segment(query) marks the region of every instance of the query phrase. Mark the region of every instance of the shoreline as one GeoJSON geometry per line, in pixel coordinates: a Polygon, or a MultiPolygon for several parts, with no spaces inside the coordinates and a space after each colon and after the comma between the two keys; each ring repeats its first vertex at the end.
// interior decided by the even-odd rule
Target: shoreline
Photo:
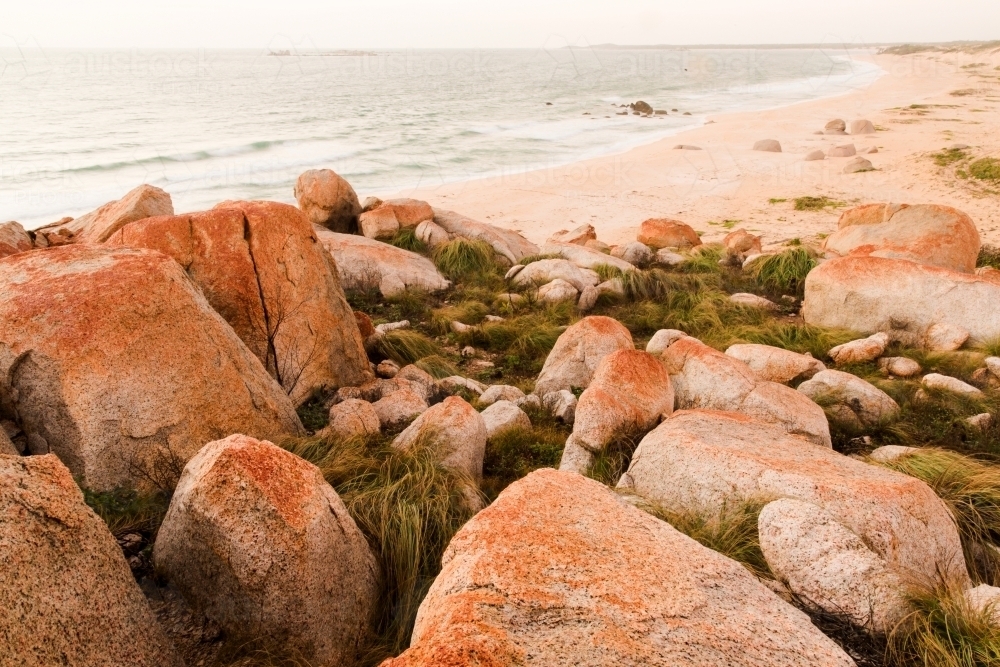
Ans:
{"type": "Polygon", "coordinates": [[[617,153],[548,168],[404,190],[394,195],[418,198],[486,222],[520,231],[537,244],[559,230],[592,223],[601,239],[612,244],[633,240],[640,222],[651,217],[673,217],[689,223],[709,241],[720,239],[732,229],[741,227],[763,235],[765,244],[779,244],[795,239],[814,242],[834,230],[841,210],[795,211],[791,199],[806,196],[826,197],[846,205],[875,201],[948,204],[967,212],[976,222],[985,243],[1000,242],[1000,211],[988,183],[965,182],[927,156],[957,142],[971,145],[971,158],[996,154],[1000,146],[989,130],[999,123],[1000,53],[934,53],[901,56],[871,54],[869,59],[885,72],[869,86],[833,96],[801,101],[766,110],[708,115],[702,125],[617,153]],[[828,158],[820,162],[803,162],[806,152],[852,143],[859,148],[878,147],[878,154],[866,155],[877,171],[847,175],[841,171],[850,158],[828,158]],[[876,135],[852,137],[813,134],[833,118],[871,120],[879,129],[876,135]],[[754,141],[776,138],[783,146],[782,154],[751,151],[754,141]],[[674,150],[677,143],[696,145],[704,150],[674,150]],[[975,90],[967,95],[951,96],[955,90],[975,90]]]}

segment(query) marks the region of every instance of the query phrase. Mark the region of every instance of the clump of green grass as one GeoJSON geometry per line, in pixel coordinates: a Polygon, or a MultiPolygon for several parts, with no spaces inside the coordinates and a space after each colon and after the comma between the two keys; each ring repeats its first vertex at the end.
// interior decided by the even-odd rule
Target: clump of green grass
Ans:
{"type": "Polygon", "coordinates": [[[802,196],[794,199],[795,204],[794,208],[798,211],[820,211],[826,208],[836,208],[844,206],[844,203],[824,196],[820,197],[808,196],[802,196]]]}
{"type": "Polygon", "coordinates": [[[510,484],[539,468],[557,468],[560,462],[565,442],[569,434],[569,428],[557,422],[545,414],[532,412],[532,429],[512,429],[496,435],[488,442],[484,461],[482,490],[488,499],[493,500],[510,484]]]}
{"type": "Polygon", "coordinates": [[[638,270],[624,271],[612,266],[602,264],[594,267],[602,281],[615,280],[622,286],[625,298],[633,301],[644,300],[656,300],[662,298],[673,287],[674,281],[670,273],[661,269],[638,270]]]}
{"type": "Polygon", "coordinates": [[[532,263],[548,259],[563,259],[562,255],[555,253],[550,253],[548,254],[539,254],[527,256],[518,261],[518,264],[526,266],[532,263]]]}
{"type": "Polygon", "coordinates": [[[467,300],[435,310],[432,319],[432,327],[440,333],[446,334],[451,331],[451,323],[456,321],[468,325],[479,325],[490,312],[489,306],[479,301],[471,300],[467,300]]]}
{"type": "Polygon", "coordinates": [[[595,455],[588,476],[593,479],[614,488],[628,468],[635,450],[642,438],[642,434],[625,434],[616,438],[606,445],[604,449],[595,455]]]}
{"type": "Polygon", "coordinates": [[[977,258],[977,267],[990,267],[1000,269],[1000,247],[984,244],[981,248],[977,258]]]}
{"type": "Polygon", "coordinates": [[[460,345],[471,345],[500,356],[498,367],[506,374],[518,378],[534,378],[540,370],[545,358],[566,326],[576,320],[575,304],[566,302],[558,304],[550,304],[498,322],[485,322],[471,331],[454,336],[460,345]]]}
{"type": "Polygon", "coordinates": [[[426,244],[418,238],[414,227],[400,228],[389,242],[392,245],[402,249],[422,254],[428,254],[428,248],[426,244]]]}
{"type": "Polygon", "coordinates": [[[836,346],[859,338],[858,334],[846,330],[830,329],[805,324],[799,325],[775,321],[767,318],[762,324],[734,326],[728,330],[728,338],[718,340],[720,349],[738,343],[753,343],[774,346],[803,354],[808,353],[819,359],[823,359],[829,350],[836,346]]]}
{"type": "Polygon", "coordinates": [[[774,579],[760,547],[758,525],[759,514],[768,501],[754,499],[724,503],[718,511],[688,512],[676,512],[661,507],[639,505],[643,509],[665,521],[681,532],[703,545],[742,564],[758,578],[774,579]]]}
{"type": "Polygon", "coordinates": [[[454,281],[464,280],[486,274],[496,275],[500,270],[494,249],[487,242],[476,240],[469,240],[460,238],[441,245],[434,249],[432,256],[434,262],[437,267],[445,276],[454,281]]]}
{"type": "Polygon", "coordinates": [[[985,667],[1000,664],[1000,626],[992,620],[992,609],[977,610],[966,600],[960,587],[954,585],[941,584],[914,590],[907,597],[912,610],[889,634],[886,664],[901,667],[914,665],[932,667],[985,667]]]}
{"type": "Polygon", "coordinates": [[[808,273],[817,265],[817,261],[807,249],[800,247],[794,247],[780,253],[763,256],[750,263],[744,273],[763,290],[768,292],[786,294],[797,294],[801,296],[804,292],[805,279],[808,273]]]}
{"type": "Polygon", "coordinates": [[[948,166],[956,162],[959,162],[966,159],[968,155],[963,149],[946,149],[931,155],[934,160],[936,165],[943,167],[948,166]]]}
{"type": "Polygon", "coordinates": [[[411,329],[397,329],[389,332],[378,338],[375,344],[375,352],[394,361],[402,366],[414,363],[426,357],[441,355],[441,351],[436,343],[424,335],[411,329]]]}
{"type": "Polygon", "coordinates": [[[379,659],[397,654],[407,647],[418,607],[440,569],[443,552],[456,532],[474,513],[468,495],[474,492],[474,483],[456,471],[442,467],[432,446],[418,444],[406,451],[394,450],[386,437],[374,437],[367,439],[337,439],[331,438],[289,439],[280,444],[286,449],[318,466],[326,479],[336,491],[370,544],[381,566],[383,591],[377,629],[379,640],[371,650],[370,664],[378,664],[379,659]]]}
{"type": "Polygon", "coordinates": [[[329,412],[326,406],[326,396],[321,392],[315,392],[307,401],[296,409],[296,411],[303,425],[307,431],[314,432],[320,430],[328,424],[329,416],[329,412]]]}
{"type": "Polygon", "coordinates": [[[161,491],[145,493],[128,488],[121,488],[112,491],[100,492],[87,489],[82,489],[86,503],[105,523],[112,534],[117,537],[130,533],[139,533],[148,536],[155,536],[169,505],[169,496],[161,491]]]}
{"type": "Polygon", "coordinates": [[[683,273],[698,274],[717,274],[721,273],[723,269],[718,262],[722,259],[723,250],[721,246],[709,245],[704,245],[691,252],[685,262],[678,267],[678,270],[683,273]]]}
{"type": "Polygon", "coordinates": [[[416,366],[438,380],[439,379],[459,375],[459,371],[447,358],[437,355],[432,355],[422,358],[415,362],[416,366]]]}
{"type": "Polygon", "coordinates": [[[935,448],[924,448],[893,461],[880,464],[886,467],[922,480],[930,486],[949,508],[958,526],[967,564],[975,581],[994,585],[1000,582],[1000,554],[992,546],[1000,543],[1000,468],[957,453],[935,448]]]}
{"type": "Polygon", "coordinates": [[[774,204],[783,203],[789,201],[785,198],[771,198],[768,200],[769,204],[774,204]]]}
{"type": "Polygon", "coordinates": [[[982,158],[973,162],[968,165],[968,174],[975,179],[995,182],[1000,180],[1000,159],[992,158],[982,158]]]}

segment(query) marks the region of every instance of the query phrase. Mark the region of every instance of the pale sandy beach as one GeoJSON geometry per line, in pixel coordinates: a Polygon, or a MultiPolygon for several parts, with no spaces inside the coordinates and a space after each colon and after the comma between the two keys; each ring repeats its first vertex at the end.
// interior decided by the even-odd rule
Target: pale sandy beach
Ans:
{"type": "MultiPolygon", "coordinates": [[[[997,132],[1000,110],[1000,52],[932,53],[906,56],[855,54],[855,59],[873,59],[886,73],[869,87],[844,95],[761,112],[709,116],[705,125],[630,151],[550,169],[401,192],[494,224],[522,231],[531,241],[542,242],[553,232],[586,223],[594,224],[600,238],[612,244],[634,239],[639,223],[650,217],[674,217],[690,224],[708,240],[720,238],[731,228],[742,227],[763,235],[765,246],[790,240],[815,241],[835,229],[840,210],[794,211],[793,197],[824,196],[848,204],[876,201],[950,204],[968,213],[977,223],[984,243],[1000,243],[1000,198],[996,185],[955,177],[955,166],[938,167],[931,155],[957,143],[968,144],[972,159],[1000,154],[1000,136],[997,132]],[[842,172],[850,157],[804,162],[805,153],[851,143],[859,150],[876,146],[879,153],[864,156],[872,161],[875,171],[847,175],[842,172]],[[834,118],[871,120],[879,130],[870,136],[831,136],[814,134],[834,118]],[[784,149],[782,154],[752,151],[753,144],[760,139],[777,139],[784,149]],[[676,144],[696,145],[704,150],[676,150],[676,144]]],[[[636,116],[635,122],[656,122],[636,116]]]]}

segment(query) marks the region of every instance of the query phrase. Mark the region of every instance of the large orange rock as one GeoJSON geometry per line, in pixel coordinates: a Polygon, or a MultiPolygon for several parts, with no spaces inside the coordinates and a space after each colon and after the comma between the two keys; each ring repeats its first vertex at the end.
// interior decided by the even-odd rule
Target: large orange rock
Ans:
{"type": "Polygon", "coordinates": [[[204,444],[239,431],[269,438],[303,430],[288,397],[172,258],[157,252],[92,244],[77,244],[0,259],[0,390],[5,412],[16,416],[33,454],[55,453],[86,486],[99,489],[149,483],[148,473],[168,478],[204,444]]]}
{"type": "Polygon", "coordinates": [[[358,385],[372,378],[357,323],[342,291],[336,266],[302,212],[289,205],[272,202],[226,202],[209,211],[179,216],[149,218],[129,225],[109,239],[108,244],[158,250],[173,257],[202,290],[209,302],[226,320],[297,404],[303,403],[316,389],[358,385]]]}
{"type": "Polygon", "coordinates": [[[63,231],[72,235],[75,242],[103,242],[128,223],[154,216],[173,215],[174,211],[170,195],[159,188],[145,184],[136,187],[119,200],[110,202],[91,212],[65,223],[57,223],[40,228],[37,232],[54,232],[63,231]]]}
{"type": "Polygon", "coordinates": [[[12,667],[91,666],[180,667],[182,663],[154,617],[124,558],[121,549],[102,520],[89,509],[69,470],[54,456],[13,457],[0,455],[0,648],[0,664],[12,667]]]}
{"type": "Polygon", "coordinates": [[[471,519],[454,537],[443,558],[443,568],[420,607],[409,650],[382,667],[609,665],[625,667],[699,667],[718,664],[730,667],[848,667],[854,663],[801,612],[782,601],[739,564],[696,543],[666,523],[626,503],[601,484],[576,474],[542,469],[510,485],[493,504],[471,519]]]}
{"type": "Polygon", "coordinates": [[[362,210],[355,191],[347,181],[330,169],[307,170],[299,176],[294,187],[294,194],[301,210],[305,213],[310,222],[336,232],[353,233],[357,231],[358,217],[362,210]]]}
{"type": "Polygon", "coordinates": [[[842,214],[836,231],[824,240],[823,248],[842,256],[857,255],[897,259],[905,259],[930,266],[935,266],[966,273],[974,273],[980,248],[980,238],[975,225],[969,216],[954,208],[937,205],[919,205],[869,204],[849,210],[842,214]]]}
{"type": "Polygon", "coordinates": [[[0,258],[30,250],[33,248],[33,243],[31,238],[20,224],[13,221],[0,224],[0,258]]]}
{"type": "Polygon", "coordinates": [[[641,243],[656,249],[672,247],[687,248],[700,245],[701,241],[694,229],[685,223],[676,220],[660,218],[647,219],[641,224],[637,239],[641,243]]]}
{"type": "Polygon", "coordinates": [[[366,540],[333,488],[326,482],[317,467],[270,443],[238,435],[206,445],[186,466],[154,544],[154,565],[181,591],[185,598],[232,636],[262,638],[278,646],[290,648],[317,667],[339,667],[353,664],[358,650],[369,635],[378,593],[379,568],[366,540]]]}
{"type": "Polygon", "coordinates": [[[989,306],[1000,302],[1000,279],[988,274],[974,275],[908,261],[869,256],[850,256],[826,261],[810,272],[806,280],[802,314],[807,324],[835,328],[842,328],[869,334],[903,328],[921,337],[934,325],[948,325],[969,331],[971,345],[981,344],[1000,337],[1000,310],[989,306]]]}

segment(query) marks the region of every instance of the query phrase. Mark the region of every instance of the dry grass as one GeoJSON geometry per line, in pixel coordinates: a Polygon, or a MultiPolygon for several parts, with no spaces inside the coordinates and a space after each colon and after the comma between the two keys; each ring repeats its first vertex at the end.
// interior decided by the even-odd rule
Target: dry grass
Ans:
{"type": "Polygon", "coordinates": [[[750,263],[744,272],[747,278],[756,283],[761,290],[768,292],[803,296],[806,275],[818,264],[815,257],[806,249],[799,246],[776,254],[763,256],[750,263]]]}
{"type": "Polygon", "coordinates": [[[483,241],[477,241],[462,239],[456,239],[435,248],[431,255],[436,266],[445,276],[454,281],[462,281],[476,276],[495,275],[500,271],[495,252],[489,244],[483,241]]]}
{"type": "Polygon", "coordinates": [[[439,346],[426,336],[411,329],[401,329],[391,331],[380,337],[375,346],[375,351],[379,354],[396,362],[402,366],[410,364],[431,356],[439,356],[441,352],[439,346]]]}

